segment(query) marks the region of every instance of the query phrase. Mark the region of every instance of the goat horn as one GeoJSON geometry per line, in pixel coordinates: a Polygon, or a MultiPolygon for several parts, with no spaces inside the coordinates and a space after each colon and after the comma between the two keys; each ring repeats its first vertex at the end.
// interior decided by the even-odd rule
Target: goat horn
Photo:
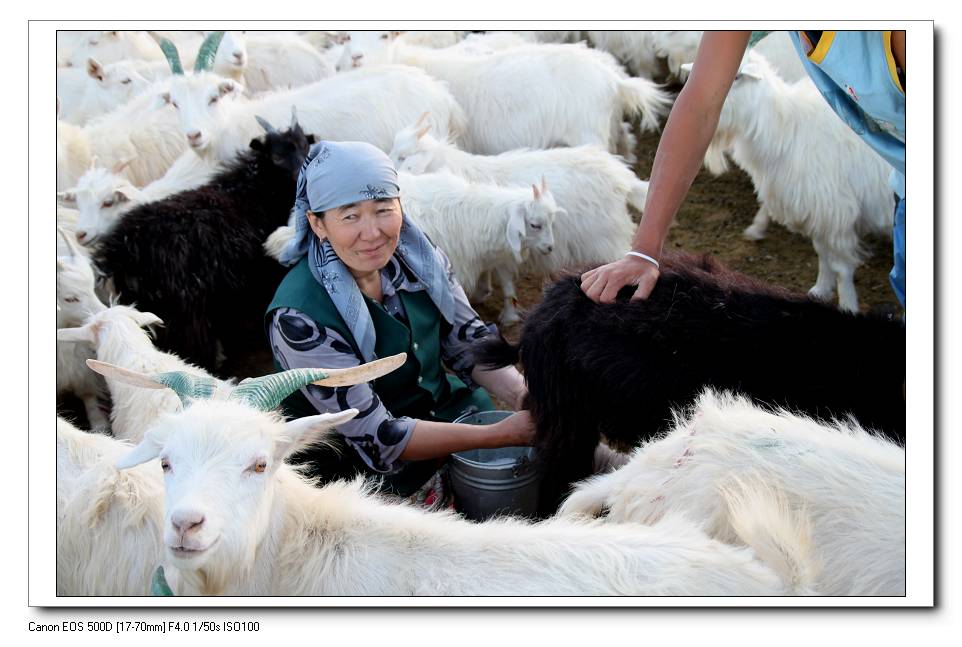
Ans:
{"type": "Polygon", "coordinates": [[[268,134],[276,133],[276,130],[267,120],[262,117],[255,115],[255,119],[268,134]]]}
{"type": "Polygon", "coordinates": [[[183,75],[184,71],[181,63],[177,49],[173,42],[166,38],[162,38],[152,31],[149,34],[157,43],[164,54],[171,69],[172,74],[177,75],[183,75]]]}
{"type": "Polygon", "coordinates": [[[291,110],[292,114],[292,118],[291,123],[289,128],[294,129],[298,124],[297,119],[297,115],[296,106],[293,104],[291,110]]]}
{"type": "Polygon", "coordinates": [[[60,234],[64,241],[70,251],[72,258],[81,255],[75,244],[70,238],[62,227],[58,223],[57,227],[58,234],[60,234]]]}
{"type": "Polygon", "coordinates": [[[217,381],[211,377],[194,375],[180,371],[168,372],[151,375],[144,374],[104,362],[90,359],[85,360],[89,368],[107,377],[136,387],[156,389],[169,388],[177,394],[183,406],[188,406],[191,400],[211,398],[217,386],[217,381]]]}
{"type": "Polygon", "coordinates": [[[212,69],[217,50],[225,33],[224,31],[216,31],[207,36],[199,49],[195,63],[194,72],[200,72],[212,69]]]}
{"type": "Polygon", "coordinates": [[[429,115],[429,111],[425,111],[425,112],[421,114],[419,118],[415,124],[415,127],[419,127],[423,124],[424,124],[429,115]]]}
{"type": "Polygon", "coordinates": [[[402,366],[406,360],[406,353],[401,353],[354,367],[338,369],[309,368],[293,369],[261,377],[244,379],[231,393],[228,399],[241,400],[262,411],[271,411],[280,405],[283,400],[300,388],[309,384],[331,387],[355,385],[376,379],[402,366]]]}

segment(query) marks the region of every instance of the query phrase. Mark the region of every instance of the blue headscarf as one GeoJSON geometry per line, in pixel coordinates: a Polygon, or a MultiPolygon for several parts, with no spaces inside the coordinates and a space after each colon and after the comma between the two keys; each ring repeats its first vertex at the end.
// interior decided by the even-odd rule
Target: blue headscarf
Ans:
{"type": "MultiPolygon", "coordinates": [[[[375,146],[362,142],[338,142],[322,141],[312,146],[299,174],[293,215],[296,234],[281,254],[280,263],[291,267],[307,254],[310,271],[315,279],[327,292],[352,334],[365,362],[376,359],[374,350],[376,338],[372,321],[361,292],[349,270],[339,258],[328,240],[320,241],[310,228],[307,217],[307,210],[319,214],[330,209],[365,200],[400,197],[400,191],[396,171],[387,155],[375,146]]],[[[434,246],[415,224],[403,216],[396,256],[420,281],[445,320],[452,325],[454,321],[455,300],[448,286],[446,273],[436,256],[434,246]]]]}

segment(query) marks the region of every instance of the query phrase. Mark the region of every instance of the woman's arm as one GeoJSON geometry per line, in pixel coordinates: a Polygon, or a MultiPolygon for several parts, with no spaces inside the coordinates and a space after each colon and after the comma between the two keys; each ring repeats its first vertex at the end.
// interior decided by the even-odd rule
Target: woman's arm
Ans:
{"type": "MultiPolygon", "coordinates": [[[[706,32],[702,39],[688,80],[673,106],[655,156],[644,213],[632,243],[632,250],[659,259],[668,229],[700,168],[705,152],[716,129],[720,112],[744,54],[751,31],[706,32]]],[[[627,285],[638,286],[631,299],[647,298],[658,279],[659,271],[653,263],[635,256],[626,257],[582,274],[582,289],[589,298],[599,303],[612,303],[621,288],[627,285]]]]}
{"type": "Polygon", "coordinates": [[[400,457],[405,460],[419,460],[442,457],[456,452],[473,449],[482,449],[530,445],[534,437],[534,424],[529,412],[521,411],[493,425],[475,425],[417,420],[412,434],[400,457]]]}

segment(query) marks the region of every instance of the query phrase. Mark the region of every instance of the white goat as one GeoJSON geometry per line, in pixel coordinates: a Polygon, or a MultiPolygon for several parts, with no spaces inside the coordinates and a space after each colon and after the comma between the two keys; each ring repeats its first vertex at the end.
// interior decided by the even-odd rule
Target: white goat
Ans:
{"type": "Polygon", "coordinates": [[[222,162],[230,160],[261,132],[255,115],[275,124],[289,119],[292,107],[296,107],[299,122],[304,130],[320,139],[366,141],[386,151],[390,150],[395,133],[426,111],[431,111],[432,128],[441,137],[459,133],[464,127],[465,118],[462,110],[441,82],[434,80],[421,70],[403,66],[385,66],[341,74],[306,86],[268,94],[253,100],[241,97],[241,84],[206,71],[171,78],[169,91],[161,96],[178,110],[183,139],[197,155],[222,162]]]}
{"type": "Polygon", "coordinates": [[[58,417],[57,422],[57,490],[56,591],[59,596],[116,596],[149,595],[152,574],[165,557],[162,538],[164,485],[162,473],[148,466],[118,472],[113,464],[131,450],[130,445],[101,434],[84,432],[58,417]]]}
{"type": "MultiPolygon", "coordinates": [[[[645,31],[587,31],[587,37],[593,47],[610,53],[619,61],[624,64],[633,75],[651,79],[659,78],[665,75],[664,56],[660,56],[656,51],[658,36],[661,32],[645,31]]],[[[681,62],[689,62],[693,59],[686,59],[681,62]]]]}
{"type": "Polygon", "coordinates": [[[738,480],[748,476],[783,494],[783,507],[805,510],[810,523],[813,558],[821,561],[821,571],[813,586],[823,595],[905,595],[905,454],[902,448],[879,436],[872,435],[851,422],[829,425],[785,412],[773,413],[752,405],[746,398],[703,392],[689,417],[678,420],[669,435],[639,447],[625,468],[587,480],[576,489],[559,510],[562,515],[596,515],[606,509],[609,522],[653,522],[681,511],[701,522],[712,538],[733,542],[742,531],[725,502],[725,491],[738,480]]]}
{"type": "Polygon", "coordinates": [[[160,81],[118,108],[91,121],[81,128],[57,118],[57,190],[62,191],[74,186],[96,157],[103,166],[112,167],[120,162],[129,161],[124,173],[135,186],[144,186],[162,176],[187,147],[179,128],[177,113],[169,108],[153,110],[150,106],[170,81],[160,81]]]}
{"type": "MultiPolygon", "coordinates": [[[[89,316],[107,308],[95,294],[95,276],[90,260],[84,255],[71,232],[58,224],[57,284],[57,329],[78,326],[89,316]]],[[[58,340],[56,356],[56,392],[58,397],[65,393],[74,393],[82,402],[91,428],[105,427],[110,423],[100,409],[99,400],[105,389],[103,380],[87,368],[85,361],[95,355],[90,344],[62,342],[58,340]]],[[[61,219],[58,212],[58,223],[61,219]]]]}
{"type": "Polygon", "coordinates": [[[469,34],[461,41],[452,46],[446,51],[457,52],[473,55],[486,55],[524,45],[530,42],[514,32],[488,32],[481,34],[475,33],[469,34]]]}
{"type": "Polygon", "coordinates": [[[142,31],[96,31],[83,33],[78,38],[58,39],[59,58],[67,67],[84,67],[89,58],[94,58],[104,64],[125,60],[141,59],[146,60],[162,60],[162,53],[147,33],[142,31]],[[64,44],[60,48],[59,43],[64,44]]]}
{"type": "Polygon", "coordinates": [[[609,54],[578,45],[526,45],[483,56],[414,47],[396,41],[387,48],[389,61],[419,67],[446,83],[468,116],[463,148],[475,153],[492,154],[524,147],[540,148],[594,144],[612,152],[618,152],[624,132],[622,126],[624,117],[640,115],[643,129],[655,129],[670,104],[670,96],[648,80],[628,77],[609,54]]]}
{"type": "MultiPolygon", "coordinates": [[[[147,373],[158,373],[181,371],[200,376],[211,377],[204,370],[185,362],[175,355],[156,349],[143,327],[163,322],[153,313],[142,313],[129,306],[114,305],[88,317],[83,326],[57,330],[57,339],[63,342],[79,342],[89,344],[95,349],[97,359],[131,370],[147,373]]],[[[182,402],[169,390],[145,390],[108,377],[107,384],[111,395],[112,405],[110,416],[112,433],[116,438],[137,442],[162,412],[180,410],[182,402]]],[[[217,381],[220,388],[226,387],[227,382],[217,381]]]]}
{"type": "Polygon", "coordinates": [[[57,96],[60,103],[59,117],[65,121],[77,125],[84,125],[92,118],[105,114],[128,100],[148,86],[149,80],[135,71],[135,66],[129,63],[118,63],[103,65],[91,57],[84,68],[62,68],[57,70],[57,96]]]}
{"type": "MultiPolygon", "coordinates": [[[[627,210],[628,203],[640,213],[644,207],[648,183],[638,179],[622,160],[595,146],[513,151],[494,156],[475,155],[458,150],[454,145],[441,142],[428,133],[428,127],[415,125],[398,132],[390,155],[399,170],[416,174],[446,169],[473,183],[492,183],[500,185],[532,185],[545,178],[560,209],[554,224],[554,251],[549,255],[535,256],[531,261],[532,268],[546,275],[562,269],[571,269],[610,262],[619,258],[629,249],[635,227],[627,210]]],[[[483,301],[484,294],[475,297],[483,301]]]]}
{"type": "Polygon", "coordinates": [[[858,311],[858,299],[852,276],[864,257],[859,237],[867,231],[891,235],[895,202],[889,182],[890,167],[836,116],[809,79],[790,84],[782,80],[759,54],[749,51],[725,102],[714,138],[706,155],[706,165],[716,174],[726,169],[722,153],[727,151],[738,165],[752,177],[761,207],[746,235],[756,238],[763,236],[768,217],[811,239],[819,260],[818,278],[808,294],[820,300],[831,300],[837,284],[840,309],[858,311]]]}
{"type": "Polygon", "coordinates": [[[311,43],[293,33],[275,33],[265,34],[230,31],[225,34],[218,48],[213,67],[215,73],[241,82],[247,91],[252,94],[299,87],[335,75],[335,68],[311,43]]]}
{"type": "Polygon", "coordinates": [[[514,281],[528,251],[532,256],[550,254],[554,247],[553,224],[562,211],[545,185],[526,187],[505,187],[492,184],[472,183],[447,171],[420,175],[399,173],[401,200],[405,213],[448,255],[455,273],[467,295],[476,294],[483,274],[493,272],[498,278],[504,294],[504,306],[501,313],[502,324],[509,325],[519,320],[514,281]]]}
{"type": "Polygon", "coordinates": [[[137,188],[126,178],[120,174],[127,164],[127,160],[109,169],[93,166],[78,179],[76,186],[67,191],[58,193],[58,197],[67,205],[77,207],[79,215],[76,225],[76,238],[84,246],[93,246],[98,238],[108,233],[117,223],[123,215],[139,204],[158,200],[175,193],[188,190],[206,183],[218,169],[191,152],[186,150],[171,166],[163,176],[141,189],[137,188]]]}
{"type": "MultiPolygon", "coordinates": [[[[428,513],[403,504],[389,504],[366,492],[360,481],[336,482],[319,489],[283,462],[286,456],[324,440],[331,427],[353,417],[357,410],[308,417],[283,424],[277,415],[257,412],[241,402],[197,401],[182,412],[164,416],[117,466],[123,470],[159,458],[165,481],[165,570],[176,578],[172,586],[177,595],[781,595],[808,591],[810,572],[802,527],[788,519],[770,533],[796,536],[772,556],[771,568],[753,558],[752,552],[708,539],[698,528],[678,516],[650,526],[555,519],[539,524],[504,519],[475,524],[450,513],[428,513]]],[[[743,507],[744,525],[751,526],[758,513],[743,507]]]]}

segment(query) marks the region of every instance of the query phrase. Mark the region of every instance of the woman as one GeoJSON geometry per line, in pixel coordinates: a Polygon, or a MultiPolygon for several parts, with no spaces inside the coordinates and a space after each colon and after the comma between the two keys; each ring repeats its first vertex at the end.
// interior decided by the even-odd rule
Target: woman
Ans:
{"type": "Polygon", "coordinates": [[[267,310],[266,325],[277,368],[350,366],[406,351],[408,360],[400,369],[370,384],[335,388],[308,386],[284,402],[289,414],[297,416],[357,407],[359,416],[339,428],[343,439],[339,453],[326,448],[307,453],[304,460],[323,481],[360,473],[383,475],[383,489],[408,498],[432,478],[450,452],[530,444],[534,430],[529,413],[521,411],[494,425],[484,427],[451,423],[462,414],[496,408],[486,390],[516,409],[520,407],[525,394],[522,376],[512,367],[487,372],[473,366],[469,344],[490,332],[470,305],[446,258],[402,212],[397,174],[389,158],[374,146],[360,142],[321,142],[312,147],[299,176],[295,208],[296,234],[282,256],[282,263],[293,266],[267,310]],[[444,363],[456,376],[444,372],[444,363]]]}
{"type": "MultiPolygon", "coordinates": [[[[582,289],[589,298],[600,303],[612,303],[619,290],[626,285],[637,286],[631,300],[648,298],[659,277],[659,259],[668,229],[701,165],[706,150],[718,124],[719,115],[750,41],[769,32],[720,31],[704,33],[690,76],[673,107],[655,155],[644,214],[626,257],[582,274],[582,289]]],[[[905,31],[799,32],[788,32],[810,77],[835,113],[892,166],[891,186],[897,197],[893,233],[893,268],[889,278],[898,300],[905,308],[905,31]]],[[[795,155],[818,155],[818,151],[798,150],[795,155]]]]}

